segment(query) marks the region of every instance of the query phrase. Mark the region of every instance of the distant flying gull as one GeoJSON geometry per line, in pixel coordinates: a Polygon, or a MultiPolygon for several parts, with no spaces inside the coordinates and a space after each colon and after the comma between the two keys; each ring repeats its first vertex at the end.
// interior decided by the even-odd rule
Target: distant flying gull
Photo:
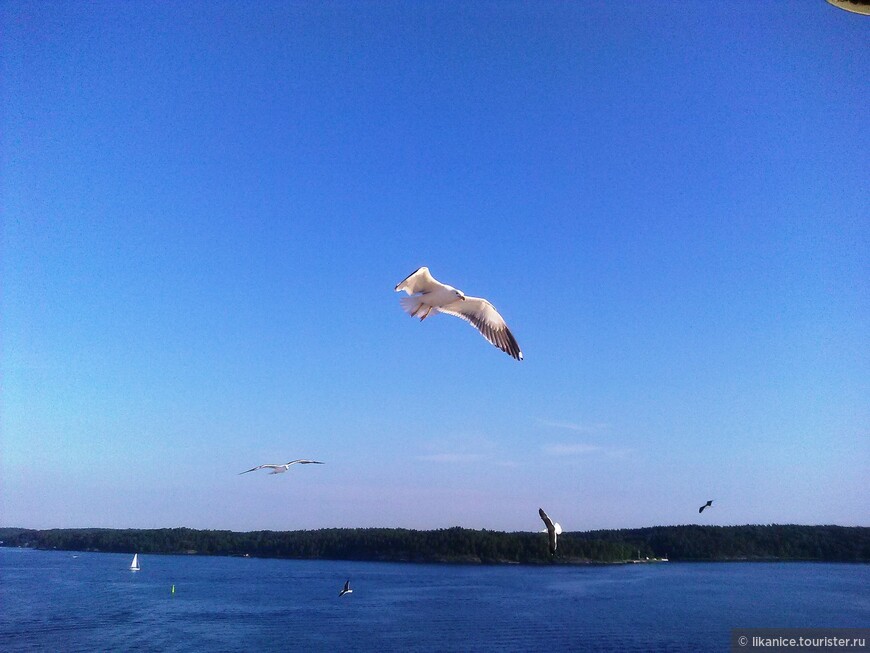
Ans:
{"type": "Polygon", "coordinates": [[[413,317],[418,316],[421,321],[430,315],[441,312],[458,317],[470,323],[492,344],[517,360],[523,360],[523,355],[514,337],[508,328],[504,320],[491,303],[485,299],[468,296],[451,286],[440,283],[432,277],[427,267],[421,267],[396,286],[395,291],[405,291],[410,297],[400,299],[403,309],[413,317]]]}
{"type": "Polygon", "coordinates": [[[353,591],[349,586],[349,580],[347,580],[343,588],[340,592],[339,597],[340,597],[346,594],[352,593],[353,591]]]}
{"type": "Polygon", "coordinates": [[[711,507],[713,502],[713,500],[708,500],[705,505],[701,506],[698,511],[700,515],[707,507],[711,507]]]}
{"type": "Polygon", "coordinates": [[[303,459],[297,459],[282,465],[272,464],[263,464],[240,473],[239,475],[261,469],[271,469],[270,474],[278,474],[286,472],[292,464],[326,464],[319,461],[303,459]]]}
{"type": "Polygon", "coordinates": [[[555,555],[557,544],[557,535],[562,534],[562,528],[560,524],[552,521],[542,508],[539,508],[539,514],[545,525],[549,538],[549,550],[551,555],[555,555]]]}

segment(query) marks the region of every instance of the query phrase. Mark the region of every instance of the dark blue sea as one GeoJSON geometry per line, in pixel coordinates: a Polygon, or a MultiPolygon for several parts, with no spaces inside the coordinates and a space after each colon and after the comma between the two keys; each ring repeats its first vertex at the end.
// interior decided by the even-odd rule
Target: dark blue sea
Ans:
{"type": "Polygon", "coordinates": [[[5,651],[505,651],[729,651],[730,630],[735,627],[867,627],[870,623],[870,566],[855,564],[793,563],[668,563],[603,566],[504,566],[436,565],[184,556],[140,555],[141,572],[128,570],[132,555],[46,551],[0,548],[0,650],[5,651]],[[339,599],[338,593],[347,578],[354,592],[339,599]]]}

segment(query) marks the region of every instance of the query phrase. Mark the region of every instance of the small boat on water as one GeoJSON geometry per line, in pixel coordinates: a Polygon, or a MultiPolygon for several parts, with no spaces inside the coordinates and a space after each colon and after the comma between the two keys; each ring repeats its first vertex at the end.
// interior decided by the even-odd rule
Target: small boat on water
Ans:
{"type": "Polygon", "coordinates": [[[138,557],[138,552],[136,555],[135,553],[131,563],[130,568],[131,571],[139,571],[140,567],[138,557]]]}
{"type": "Polygon", "coordinates": [[[647,563],[668,562],[669,560],[667,556],[664,556],[660,558],[655,557],[651,558],[647,556],[641,559],[640,555],[640,551],[638,549],[637,554],[637,558],[629,561],[634,564],[647,563]]]}

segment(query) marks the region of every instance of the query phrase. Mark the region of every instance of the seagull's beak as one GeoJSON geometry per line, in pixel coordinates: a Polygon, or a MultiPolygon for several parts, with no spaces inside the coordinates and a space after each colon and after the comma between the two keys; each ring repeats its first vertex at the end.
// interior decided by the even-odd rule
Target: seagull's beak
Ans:
{"type": "Polygon", "coordinates": [[[466,300],[466,296],[462,295],[461,294],[460,298],[463,302],[464,301],[466,300]]]}

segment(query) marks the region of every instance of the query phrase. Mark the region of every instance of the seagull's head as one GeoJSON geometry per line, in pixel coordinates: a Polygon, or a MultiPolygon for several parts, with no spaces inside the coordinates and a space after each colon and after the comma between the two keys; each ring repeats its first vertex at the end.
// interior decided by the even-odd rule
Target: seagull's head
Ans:
{"type": "Polygon", "coordinates": [[[466,298],[466,296],[461,291],[454,289],[453,288],[453,293],[459,300],[463,300],[463,302],[466,298]]]}

